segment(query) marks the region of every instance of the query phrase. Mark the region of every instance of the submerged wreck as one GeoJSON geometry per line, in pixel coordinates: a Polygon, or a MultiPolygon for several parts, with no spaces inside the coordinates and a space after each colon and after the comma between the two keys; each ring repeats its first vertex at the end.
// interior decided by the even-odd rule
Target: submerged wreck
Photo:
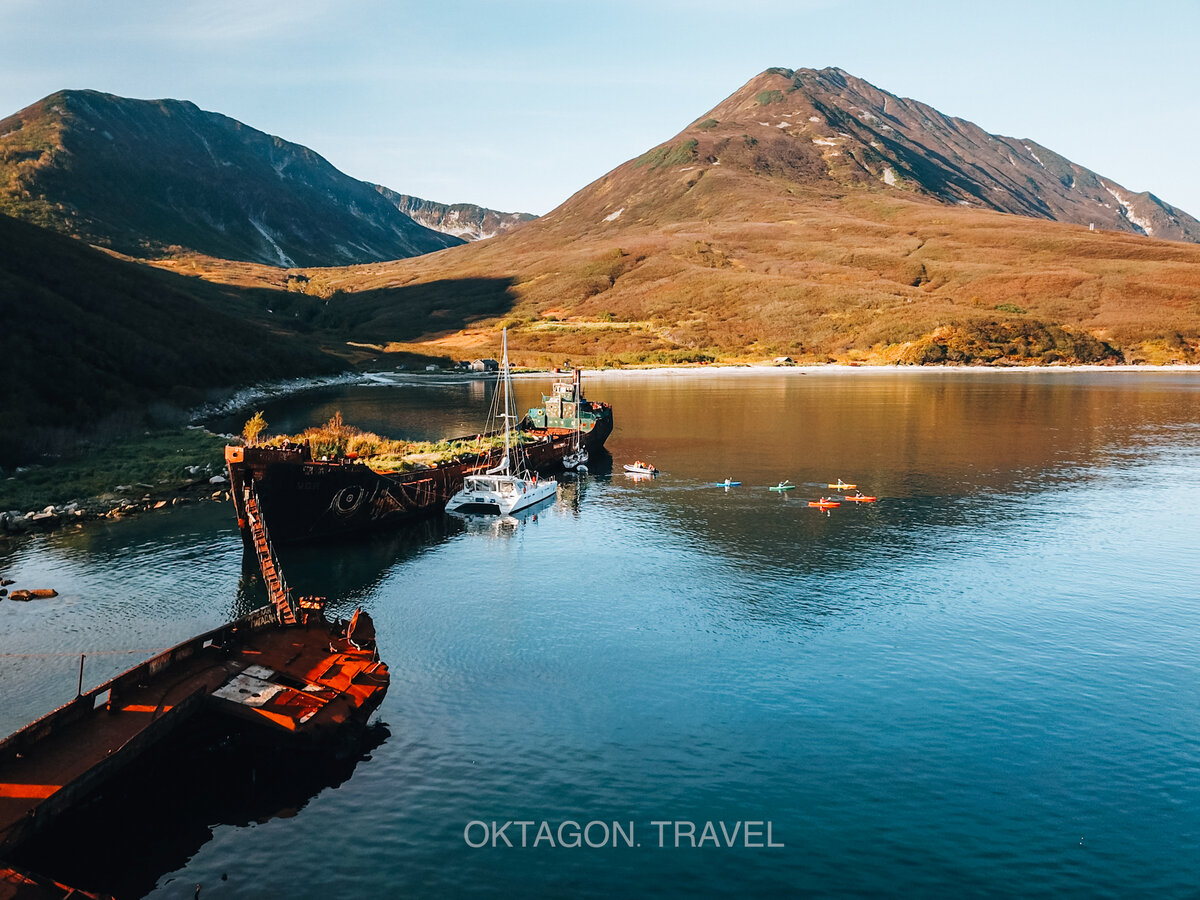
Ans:
{"type": "MultiPolygon", "coordinates": [[[[226,447],[226,458],[238,522],[246,541],[251,539],[245,501],[247,488],[252,488],[265,515],[272,524],[273,538],[282,545],[326,539],[398,524],[440,511],[463,485],[465,476],[485,472],[504,455],[502,446],[483,454],[457,458],[403,472],[378,471],[359,458],[315,459],[307,445],[281,447],[226,447]]],[[[551,395],[543,395],[543,405],[529,410],[520,423],[521,451],[529,468],[539,472],[560,470],[565,457],[580,447],[598,453],[614,427],[611,404],[587,400],[583,395],[580,370],[574,369],[571,380],[554,383],[551,395]]]]}
{"type": "MultiPolygon", "coordinates": [[[[349,622],[329,622],[324,615],[324,598],[294,597],[279,568],[252,488],[245,498],[250,539],[272,602],[250,615],[191,638],[88,691],[0,741],[0,860],[9,859],[25,845],[46,832],[77,806],[93,802],[113,779],[153,759],[157,747],[186,729],[217,722],[251,734],[255,745],[296,755],[308,751],[323,753],[345,737],[347,730],[361,727],[382,701],[391,680],[386,664],[379,659],[370,617],[359,609],[349,622]]],[[[0,862],[0,897],[46,896],[56,883],[0,862]]]]}

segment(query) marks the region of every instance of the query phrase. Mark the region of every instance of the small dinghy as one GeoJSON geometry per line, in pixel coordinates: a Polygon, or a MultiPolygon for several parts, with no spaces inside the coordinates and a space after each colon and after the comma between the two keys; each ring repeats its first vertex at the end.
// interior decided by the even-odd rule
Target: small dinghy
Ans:
{"type": "Polygon", "coordinates": [[[659,470],[652,464],[638,460],[631,464],[625,464],[623,467],[626,472],[635,475],[655,475],[659,474],[659,470]]]}

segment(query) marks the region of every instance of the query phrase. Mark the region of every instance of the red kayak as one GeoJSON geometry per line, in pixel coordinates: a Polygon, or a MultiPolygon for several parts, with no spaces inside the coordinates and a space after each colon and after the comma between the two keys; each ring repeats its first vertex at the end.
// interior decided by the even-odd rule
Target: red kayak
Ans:
{"type": "Polygon", "coordinates": [[[823,498],[818,501],[809,501],[807,506],[816,508],[827,509],[838,507],[841,505],[839,501],[834,501],[823,498]]]}

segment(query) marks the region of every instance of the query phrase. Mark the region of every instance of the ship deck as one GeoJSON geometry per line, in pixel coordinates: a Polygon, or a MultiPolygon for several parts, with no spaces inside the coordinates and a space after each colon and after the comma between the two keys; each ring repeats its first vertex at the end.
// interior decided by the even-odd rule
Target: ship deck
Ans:
{"type": "Polygon", "coordinates": [[[324,621],[306,626],[254,628],[244,619],[190,640],[86,693],[0,742],[0,850],[7,850],[48,825],[55,816],[79,801],[202,708],[216,709],[263,726],[277,734],[317,742],[349,720],[370,712],[381,700],[388,683],[387,667],[370,653],[355,648],[324,621]]]}

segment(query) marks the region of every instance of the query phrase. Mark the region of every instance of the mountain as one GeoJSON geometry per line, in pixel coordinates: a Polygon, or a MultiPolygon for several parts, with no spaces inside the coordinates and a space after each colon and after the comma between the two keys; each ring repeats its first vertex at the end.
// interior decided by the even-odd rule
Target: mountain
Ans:
{"type": "Polygon", "coordinates": [[[233,260],[253,261],[284,267],[341,265],[416,256],[458,244],[461,240],[417,224],[369,185],[345,175],[310,149],[255,130],[231,118],[176,100],[134,100],[93,91],[60,91],[0,121],[0,211],[131,255],[163,255],[181,249],[233,260]]]}
{"type": "Polygon", "coordinates": [[[676,199],[692,189],[689,185],[721,165],[822,191],[875,190],[930,199],[942,203],[1200,243],[1200,221],[1145,192],[1138,194],[1063,157],[1032,140],[995,136],[962,119],[947,116],[921,102],[897,97],[839,69],[771,69],[756,77],[677,136],[616,170],[556,211],[561,219],[580,215],[629,216],[650,221],[674,199],[651,174],[661,170],[698,172],[675,188],[676,199]]]}
{"type": "Polygon", "coordinates": [[[546,215],[508,234],[430,256],[356,269],[326,270],[319,275],[324,291],[340,290],[339,319],[360,342],[470,356],[498,345],[498,326],[508,325],[510,350],[524,364],[615,364],[789,357],[810,362],[1200,362],[1200,247],[1196,220],[1148,195],[1138,195],[1033,143],[994,136],[915,101],[899,99],[839,70],[767,70],[672,138],[613,169],[546,215]],[[425,307],[452,309],[471,324],[455,329],[436,316],[405,316],[405,298],[422,285],[425,307]],[[463,304],[460,284],[504,284],[506,302],[463,304]]]}
{"type": "Polygon", "coordinates": [[[145,427],[141,418],[152,404],[160,415],[172,416],[205,400],[209,391],[243,386],[256,381],[340,371],[346,362],[316,349],[315,341],[274,320],[272,295],[210,284],[118,259],[72,239],[0,214],[0,313],[6,358],[3,390],[0,394],[0,467],[32,458],[96,427],[145,427]]]}
{"type": "Polygon", "coordinates": [[[377,191],[395,205],[399,211],[428,228],[470,241],[481,240],[511,231],[518,226],[538,218],[532,214],[500,212],[472,204],[443,204],[395,192],[381,185],[375,185],[377,191]]]}

